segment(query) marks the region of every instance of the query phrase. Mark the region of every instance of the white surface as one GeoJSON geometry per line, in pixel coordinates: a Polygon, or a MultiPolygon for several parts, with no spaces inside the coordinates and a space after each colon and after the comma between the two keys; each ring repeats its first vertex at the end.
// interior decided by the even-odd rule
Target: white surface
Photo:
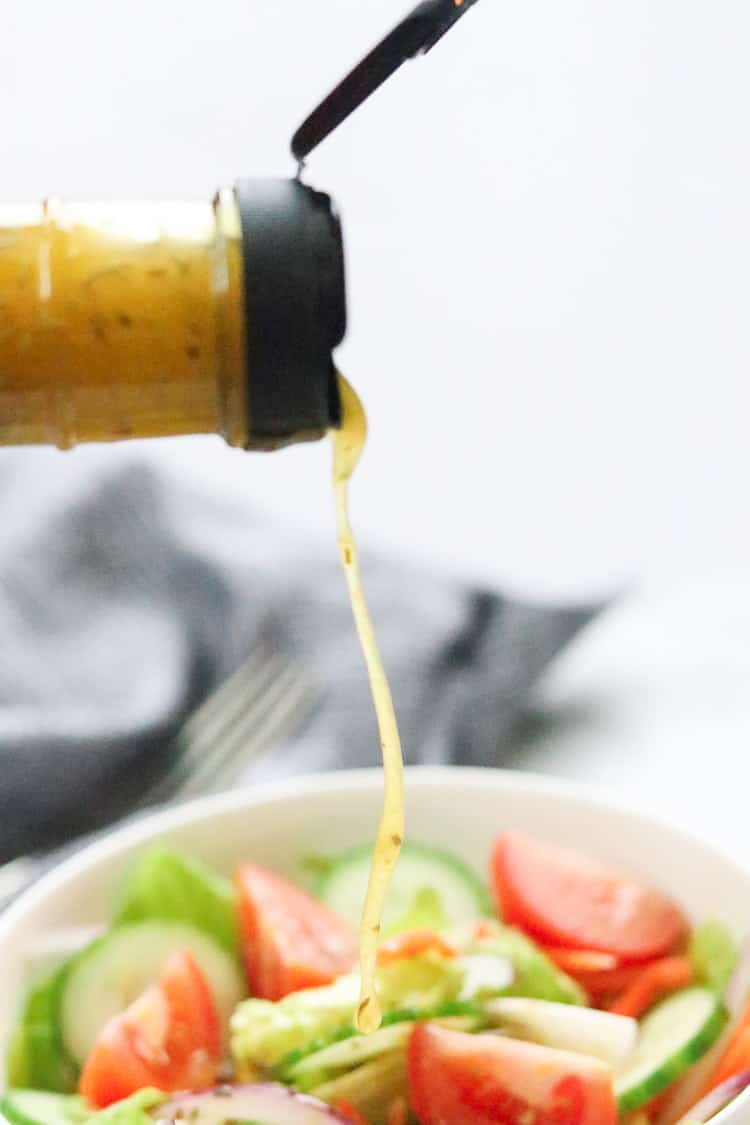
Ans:
{"type": "Polygon", "coordinates": [[[584,633],[559,660],[540,692],[538,724],[521,739],[515,763],[526,768],[611,786],[623,799],[661,815],[676,817],[750,866],[748,746],[750,742],[750,591],[743,577],[725,575],[709,583],[685,582],[651,590],[636,599],[626,600],[584,633]]]}
{"type": "MultiPolygon", "coordinates": [[[[311,161],[310,178],[333,192],[342,205],[348,238],[352,315],[342,363],[363,392],[372,417],[373,443],[356,490],[356,516],[367,540],[523,589],[556,593],[609,588],[623,579],[750,561],[744,499],[750,477],[750,317],[750,149],[748,141],[750,6],[743,0],[711,4],[689,0],[593,0],[482,1],[426,60],[411,65],[311,161]]],[[[318,96],[405,10],[410,0],[273,0],[228,0],[216,7],[197,0],[132,0],[103,5],[95,0],[4,0],[0,60],[2,200],[45,195],[204,194],[241,174],[288,173],[287,138],[318,96]]],[[[215,443],[188,443],[168,452],[191,472],[254,490],[259,502],[325,533],[327,450],[294,451],[244,469],[215,443]]]]}
{"type": "MultiPolygon", "coordinates": [[[[381,771],[306,780],[244,795],[237,793],[158,816],[120,831],[61,867],[0,918],[0,958],[7,986],[0,994],[0,1055],[18,1003],[29,941],[54,928],[106,920],[111,910],[113,892],[133,854],[151,839],[163,838],[229,873],[240,857],[250,857],[296,878],[302,878],[302,862],[312,846],[332,851],[359,843],[376,828],[382,796],[381,771]]],[[[483,871],[498,830],[509,827],[583,850],[618,868],[645,876],[670,889],[694,916],[721,916],[741,937],[750,927],[750,875],[687,834],[574,786],[539,778],[477,770],[413,770],[407,780],[407,826],[414,839],[449,848],[483,871]]],[[[733,1113],[716,1117],[716,1125],[738,1119],[733,1113]]]]}

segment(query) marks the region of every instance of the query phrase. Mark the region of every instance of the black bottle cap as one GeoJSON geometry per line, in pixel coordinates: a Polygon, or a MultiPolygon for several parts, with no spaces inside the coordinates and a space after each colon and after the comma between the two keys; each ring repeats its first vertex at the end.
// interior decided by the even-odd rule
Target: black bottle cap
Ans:
{"type": "Polygon", "coordinates": [[[298,180],[268,179],[239,181],[235,189],[242,227],[249,401],[249,446],[274,447],[295,439],[320,437],[328,428],[340,425],[340,401],[332,354],[334,348],[343,340],[346,329],[346,307],[343,242],[340,222],[329,196],[314,190],[298,180]]]}

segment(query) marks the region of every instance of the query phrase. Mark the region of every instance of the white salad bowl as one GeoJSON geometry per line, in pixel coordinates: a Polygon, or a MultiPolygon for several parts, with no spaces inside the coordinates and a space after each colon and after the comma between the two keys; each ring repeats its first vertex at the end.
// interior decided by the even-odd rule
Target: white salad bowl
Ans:
{"type": "MultiPolygon", "coordinates": [[[[382,801],[382,773],[374,769],[308,777],[257,789],[243,790],[155,813],[109,833],[47,875],[0,917],[0,962],[4,981],[0,996],[0,1049],[4,1060],[12,1028],[28,983],[28,949],[49,934],[74,927],[109,921],[115,890],[132,858],[147,844],[161,839],[228,873],[241,858],[250,858],[304,883],[303,861],[312,854],[333,852],[374,839],[382,801]]],[[[493,770],[450,768],[409,769],[406,781],[407,838],[450,849],[484,874],[495,835],[504,828],[526,831],[548,841],[578,849],[619,870],[645,879],[672,893],[695,920],[715,918],[724,922],[739,940],[750,934],[750,873],[693,836],[580,785],[532,775],[493,770]]],[[[750,1089],[714,1119],[715,1125],[738,1125],[750,1121],[750,1089]]]]}

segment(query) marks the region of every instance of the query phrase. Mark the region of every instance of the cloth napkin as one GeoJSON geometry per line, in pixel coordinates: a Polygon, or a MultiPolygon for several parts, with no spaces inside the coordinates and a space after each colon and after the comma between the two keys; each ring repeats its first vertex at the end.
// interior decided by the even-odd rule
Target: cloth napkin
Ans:
{"type": "MultiPolygon", "coordinates": [[[[0,863],[31,851],[59,846],[121,818],[169,762],[178,731],[197,706],[262,642],[303,661],[321,688],[320,703],[300,731],[247,768],[247,784],[312,771],[373,765],[379,761],[379,744],[367,682],[334,544],[324,553],[245,505],[188,486],[137,453],[96,462],[60,455],[13,452],[0,459],[0,863]]],[[[596,613],[598,606],[541,607],[363,552],[364,577],[398,711],[406,760],[410,763],[500,765],[512,731],[531,704],[535,684],[558,652],[596,613]]]]}

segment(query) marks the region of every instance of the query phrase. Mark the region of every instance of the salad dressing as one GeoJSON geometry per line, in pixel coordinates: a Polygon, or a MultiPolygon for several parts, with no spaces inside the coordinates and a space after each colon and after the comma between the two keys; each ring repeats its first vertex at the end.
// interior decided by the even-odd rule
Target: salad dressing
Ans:
{"type": "Polygon", "coordinates": [[[403,765],[400,739],[391,693],[377,643],[362,585],[357,549],[350,523],[348,501],[350,479],[361,457],[367,438],[366,416],[357,394],[343,377],[339,376],[342,411],[341,429],[331,431],[334,455],[333,475],[339,549],[347,582],[353,614],[367,668],[380,736],[384,773],[384,805],[374,850],[370,876],[360,926],[360,997],[355,1023],[360,1032],[368,1033],[379,1029],[382,1017],[376,991],[375,976],[381,919],[390,878],[402,845],[404,829],[403,788],[403,765]]]}

